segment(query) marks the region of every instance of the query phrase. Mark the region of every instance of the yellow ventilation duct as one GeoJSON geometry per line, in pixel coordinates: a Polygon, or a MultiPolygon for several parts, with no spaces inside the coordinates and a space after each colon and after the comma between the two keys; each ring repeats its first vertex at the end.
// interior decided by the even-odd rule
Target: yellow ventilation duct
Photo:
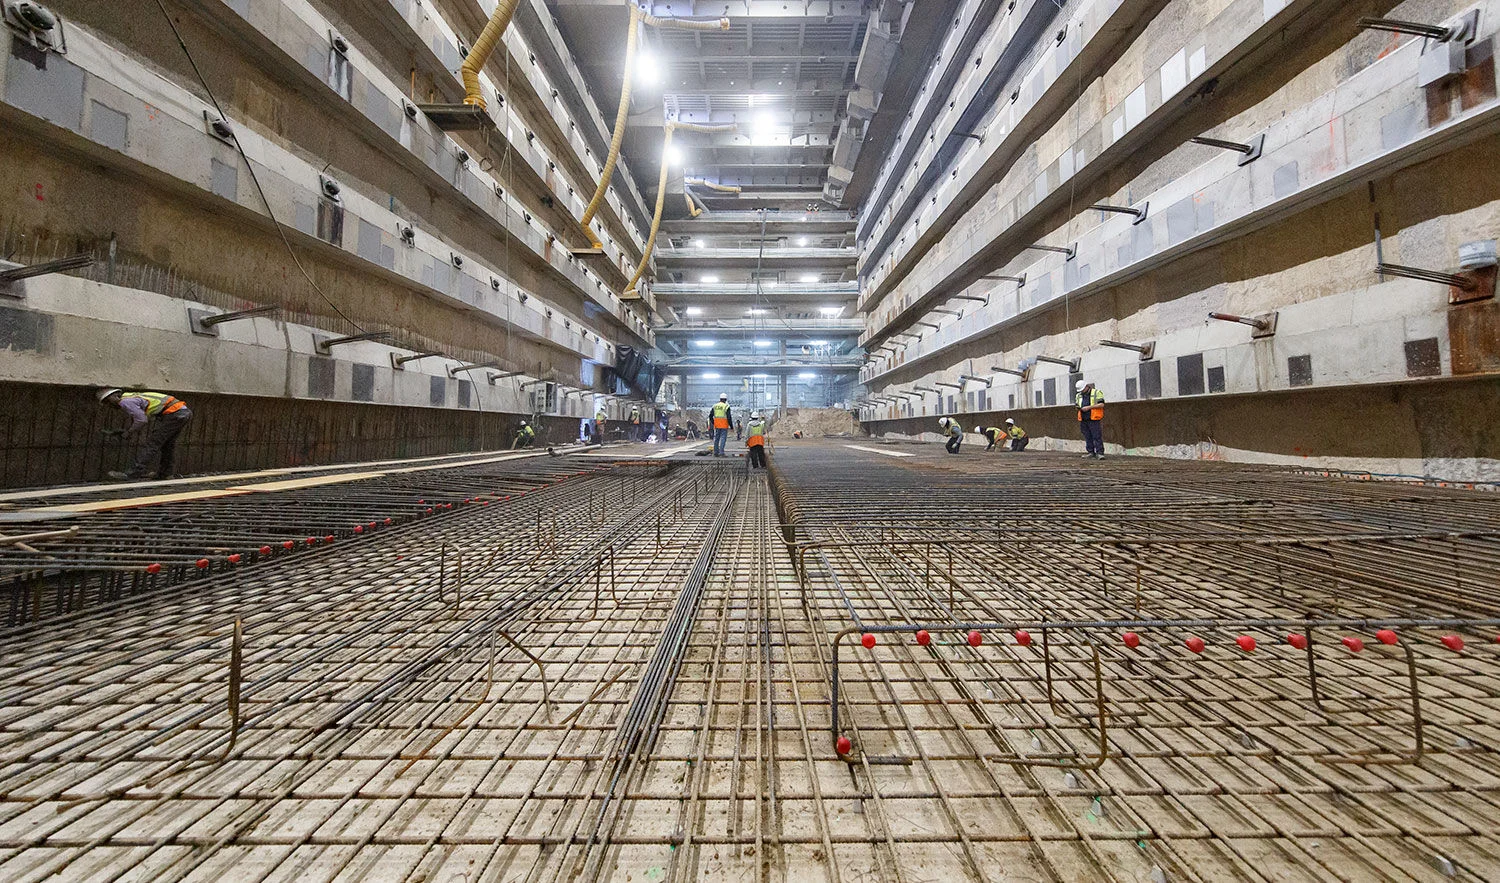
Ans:
{"type": "Polygon", "coordinates": [[[603,202],[615,169],[626,129],[632,88],[633,66],[637,46],[638,24],[642,22],[650,26],[669,29],[692,30],[728,30],[730,25],[728,18],[706,21],[693,21],[656,17],[643,12],[632,3],[630,12],[622,88],[609,150],[596,190],[585,210],[580,223],[593,248],[601,248],[602,244],[589,225],[603,202]]]}
{"type": "Polygon", "coordinates": [[[684,178],[685,185],[701,187],[724,193],[729,193],[738,195],[742,192],[740,186],[724,185],[698,178],[684,178]]]}
{"type": "Polygon", "coordinates": [[[642,257],[634,273],[621,296],[626,299],[639,298],[637,286],[649,262],[660,227],[665,204],[666,187],[670,162],[669,157],[673,134],[677,129],[705,133],[719,133],[735,131],[735,124],[719,125],[704,125],[674,121],[668,121],[665,127],[662,155],[654,214],[642,257]]]}
{"type": "Polygon", "coordinates": [[[503,35],[510,22],[519,0],[499,0],[498,5],[462,64],[460,71],[466,94],[463,101],[464,105],[474,105],[484,109],[486,105],[480,87],[479,73],[503,35]]]}

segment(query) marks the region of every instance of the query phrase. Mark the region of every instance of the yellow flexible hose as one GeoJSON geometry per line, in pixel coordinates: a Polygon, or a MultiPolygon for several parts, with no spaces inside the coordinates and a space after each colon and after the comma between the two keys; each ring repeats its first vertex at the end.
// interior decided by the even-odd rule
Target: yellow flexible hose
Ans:
{"type": "Polygon", "coordinates": [[[698,178],[685,178],[685,185],[701,187],[719,192],[737,194],[742,192],[741,187],[730,185],[724,185],[698,178]]]}
{"type": "Polygon", "coordinates": [[[616,166],[626,129],[632,88],[633,66],[637,44],[638,24],[642,22],[650,26],[671,29],[696,30],[728,30],[730,25],[727,17],[711,21],[688,21],[669,18],[660,18],[643,12],[632,3],[629,18],[626,53],[623,71],[623,81],[611,143],[596,189],[579,222],[593,247],[600,248],[602,244],[589,225],[603,203],[616,166]]]}
{"type": "Polygon", "coordinates": [[[621,296],[624,299],[640,298],[636,287],[644,273],[653,251],[655,242],[659,231],[664,209],[668,174],[670,163],[669,156],[675,125],[669,122],[665,127],[657,194],[652,222],[640,261],[621,296]]]}
{"type": "Polygon", "coordinates": [[[722,30],[726,31],[730,29],[730,22],[728,18],[721,18],[714,20],[689,20],[673,18],[661,18],[646,13],[642,13],[643,20],[647,25],[667,29],[694,30],[722,30]]]}
{"type": "Polygon", "coordinates": [[[621,296],[625,299],[638,298],[637,286],[651,257],[660,227],[665,204],[666,186],[670,162],[669,157],[671,144],[674,132],[678,129],[704,133],[717,133],[735,131],[735,124],[707,125],[674,121],[668,121],[665,126],[661,165],[654,214],[642,257],[634,273],[621,296]]]}
{"type": "Polygon", "coordinates": [[[464,105],[475,105],[484,110],[486,106],[480,86],[479,73],[508,26],[519,0],[499,0],[496,8],[461,66],[460,72],[466,93],[463,101],[464,105]]]}
{"type": "Polygon", "coordinates": [[[627,124],[632,86],[634,57],[636,52],[638,25],[642,14],[639,8],[632,4],[629,19],[626,54],[623,71],[624,76],[611,143],[597,187],[580,221],[593,248],[601,248],[602,244],[589,225],[604,200],[617,163],[627,124]]]}
{"type": "Polygon", "coordinates": [[[684,199],[691,218],[696,218],[703,213],[695,204],[690,194],[684,191],[684,199]]]}

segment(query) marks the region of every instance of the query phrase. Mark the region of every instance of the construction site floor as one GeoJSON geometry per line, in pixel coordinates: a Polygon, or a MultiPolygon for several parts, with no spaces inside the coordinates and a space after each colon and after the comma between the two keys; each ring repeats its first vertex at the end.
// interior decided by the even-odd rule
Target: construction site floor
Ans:
{"type": "MultiPolygon", "coordinates": [[[[750,470],[744,457],[697,457],[707,442],[616,446],[537,456],[474,455],[422,470],[351,464],[344,481],[75,512],[68,525],[7,526],[0,556],[0,864],[0,880],[633,880],[1500,880],[1500,496],[1478,491],[1376,482],[1231,464],[1003,453],[853,439],[775,440],[770,471],[750,470]]],[[[141,488],[12,501],[12,506],[127,499],[141,488]]]]}

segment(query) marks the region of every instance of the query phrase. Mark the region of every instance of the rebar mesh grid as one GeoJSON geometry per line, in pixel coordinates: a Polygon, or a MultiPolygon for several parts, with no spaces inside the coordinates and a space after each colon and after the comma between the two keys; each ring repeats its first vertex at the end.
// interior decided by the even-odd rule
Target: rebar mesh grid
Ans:
{"type": "Polygon", "coordinates": [[[826,442],[779,448],[774,485],[731,464],[619,466],[370,537],[0,634],[0,876],[6,879],[487,880],[803,880],[1494,879],[1499,662],[1496,658],[1493,503],[1484,495],[1347,482],[1237,467],[952,458],[922,452],[900,462],[826,442]],[[1395,644],[1329,617],[1396,620],[1395,644]],[[235,620],[243,631],[239,713],[230,699],[235,620]],[[1318,693],[1312,693],[1306,651],[1287,643],[1287,633],[1311,633],[1318,693]],[[841,633],[837,730],[832,716],[833,639],[841,633]],[[1411,682],[1416,682],[1425,748],[1415,759],[1411,682]],[[1455,634],[1468,640],[1459,653],[1438,640],[1455,634]]]}

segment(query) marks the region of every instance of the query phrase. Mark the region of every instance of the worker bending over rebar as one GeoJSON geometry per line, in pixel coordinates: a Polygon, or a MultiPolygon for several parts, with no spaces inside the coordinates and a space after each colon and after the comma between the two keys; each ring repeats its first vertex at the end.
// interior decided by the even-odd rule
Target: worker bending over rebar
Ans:
{"type": "Polygon", "coordinates": [[[100,402],[118,407],[130,415],[132,422],[128,428],[104,430],[107,436],[126,438],[145,437],[136,461],[128,472],[108,471],[109,478],[119,480],[148,477],[154,465],[156,478],[171,477],[177,439],[191,420],[192,413],[181,399],[159,392],[141,391],[126,393],[117,387],[99,390],[97,396],[100,402]]]}
{"type": "Polygon", "coordinates": [[[963,430],[956,420],[946,416],[940,418],[938,422],[941,431],[947,436],[946,449],[948,453],[955,454],[959,453],[963,435],[963,430]]]}
{"type": "Polygon", "coordinates": [[[1014,419],[1009,418],[1005,421],[1007,434],[1010,440],[1010,451],[1024,451],[1029,441],[1027,434],[1024,429],[1015,423],[1014,419]]]}

